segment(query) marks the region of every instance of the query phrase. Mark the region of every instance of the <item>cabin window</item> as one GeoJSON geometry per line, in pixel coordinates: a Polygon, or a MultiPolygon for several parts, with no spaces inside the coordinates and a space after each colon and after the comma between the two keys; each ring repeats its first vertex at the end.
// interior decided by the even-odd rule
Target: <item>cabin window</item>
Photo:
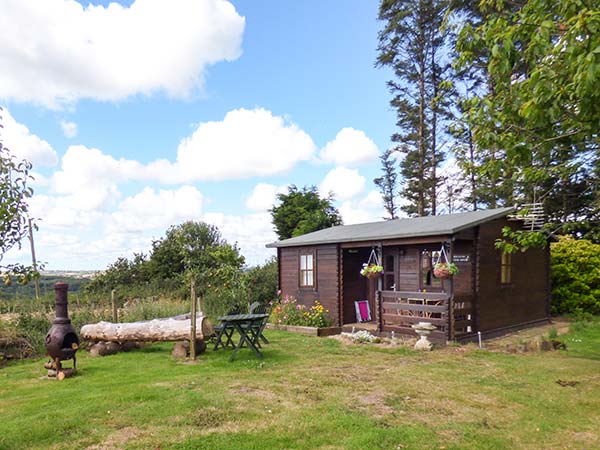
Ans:
{"type": "Polygon", "coordinates": [[[501,255],[501,263],[500,284],[510,284],[512,281],[511,273],[512,271],[512,253],[502,252],[501,255]]]}
{"type": "Polygon", "coordinates": [[[421,256],[421,289],[441,288],[442,284],[440,279],[436,278],[433,273],[433,269],[434,263],[439,256],[439,252],[435,251],[422,251],[421,256]]]}
{"type": "Polygon", "coordinates": [[[300,253],[300,287],[314,287],[315,283],[314,274],[314,255],[311,251],[311,253],[300,253]]]}

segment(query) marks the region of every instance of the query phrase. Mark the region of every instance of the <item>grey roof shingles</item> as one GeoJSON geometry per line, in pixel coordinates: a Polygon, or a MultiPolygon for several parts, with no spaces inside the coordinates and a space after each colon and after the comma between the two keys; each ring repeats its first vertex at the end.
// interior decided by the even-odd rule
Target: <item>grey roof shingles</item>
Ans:
{"type": "Polygon", "coordinates": [[[508,207],[453,214],[412,218],[397,219],[393,220],[359,224],[337,226],[276,242],[266,245],[270,248],[351,242],[432,236],[441,235],[452,235],[462,230],[476,226],[482,223],[506,216],[515,209],[508,207]]]}

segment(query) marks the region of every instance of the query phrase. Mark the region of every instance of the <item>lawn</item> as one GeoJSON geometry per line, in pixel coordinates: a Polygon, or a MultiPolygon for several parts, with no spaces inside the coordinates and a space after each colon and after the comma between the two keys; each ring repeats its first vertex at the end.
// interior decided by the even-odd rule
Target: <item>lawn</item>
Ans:
{"type": "Polygon", "coordinates": [[[94,359],[81,352],[78,376],[60,382],[44,379],[43,360],[15,363],[0,370],[0,449],[151,449],[537,449],[600,449],[600,324],[595,323],[561,337],[570,348],[565,352],[518,354],[494,353],[469,346],[448,348],[424,354],[401,348],[382,348],[366,345],[345,345],[333,339],[308,337],[274,331],[266,333],[272,343],[266,347],[264,360],[256,360],[248,349],[239,353],[236,361],[229,363],[229,351],[208,352],[195,364],[176,362],[170,356],[171,345],[157,344],[138,351],[94,359]],[[578,382],[573,386],[560,384],[556,381],[578,382]]]}

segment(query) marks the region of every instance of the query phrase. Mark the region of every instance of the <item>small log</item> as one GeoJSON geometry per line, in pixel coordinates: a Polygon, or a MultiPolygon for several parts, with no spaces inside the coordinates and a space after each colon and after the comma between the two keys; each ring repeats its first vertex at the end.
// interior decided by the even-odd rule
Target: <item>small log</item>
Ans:
{"type": "Polygon", "coordinates": [[[49,369],[47,370],[56,369],[56,366],[54,361],[49,361],[44,364],[44,368],[49,369]]]}
{"type": "Polygon", "coordinates": [[[176,342],[171,353],[172,357],[175,358],[181,359],[186,358],[188,354],[189,342],[187,341],[186,341],[176,342]],[[188,348],[183,344],[188,343],[188,348]]]}
{"type": "MultiPolygon", "coordinates": [[[[165,341],[178,341],[189,340],[191,324],[190,314],[175,317],[128,323],[112,323],[103,321],[95,324],[84,325],[81,329],[81,337],[86,340],[97,341],[123,342],[128,341],[144,342],[165,341]]],[[[211,323],[204,315],[197,315],[197,325],[196,338],[201,339],[212,335],[214,331],[211,323]]]]}
{"type": "Polygon", "coordinates": [[[75,371],[74,369],[70,368],[66,369],[62,369],[61,372],[60,370],[56,376],[57,380],[61,381],[62,380],[66,378],[68,378],[74,375],[75,371]]]}
{"type": "Polygon", "coordinates": [[[57,371],[54,369],[48,369],[47,375],[49,378],[53,378],[57,376],[57,371]]]}
{"type": "Polygon", "coordinates": [[[121,344],[114,342],[97,342],[91,346],[89,350],[92,357],[112,355],[118,353],[121,348],[121,344]]]}
{"type": "MultiPolygon", "coordinates": [[[[190,345],[190,341],[180,341],[175,344],[171,353],[174,358],[185,358],[191,356],[190,345]]],[[[207,345],[205,341],[200,339],[196,339],[195,345],[196,351],[196,356],[200,355],[206,351],[207,345]]]]}

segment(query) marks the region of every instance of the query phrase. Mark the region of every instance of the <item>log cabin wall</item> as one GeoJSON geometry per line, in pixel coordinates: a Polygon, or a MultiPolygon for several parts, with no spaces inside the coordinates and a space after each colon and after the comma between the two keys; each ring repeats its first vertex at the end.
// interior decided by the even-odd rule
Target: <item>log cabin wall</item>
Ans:
{"type": "Polygon", "coordinates": [[[280,289],[283,296],[292,296],[296,298],[299,304],[302,304],[309,308],[313,305],[314,301],[318,300],[329,313],[330,317],[334,320],[334,325],[339,327],[339,285],[338,262],[338,249],[337,244],[302,247],[280,248],[280,289]],[[300,286],[300,254],[313,254],[314,260],[314,286],[308,287],[300,286]]]}
{"type": "Polygon", "coordinates": [[[477,283],[478,289],[478,330],[483,332],[536,321],[548,318],[547,308],[548,290],[547,282],[548,260],[548,252],[544,249],[530,249],[523,253],[517,252],[511,256],[510,273],[511,283],[501,284],[501,252],[495,248],[494,244],[496,239],[502,236],[501,229],[508,225],[515,226],[514,222],[510,222],[504,218],[481,224],[479,238],[479,266],[477,283]]]}

